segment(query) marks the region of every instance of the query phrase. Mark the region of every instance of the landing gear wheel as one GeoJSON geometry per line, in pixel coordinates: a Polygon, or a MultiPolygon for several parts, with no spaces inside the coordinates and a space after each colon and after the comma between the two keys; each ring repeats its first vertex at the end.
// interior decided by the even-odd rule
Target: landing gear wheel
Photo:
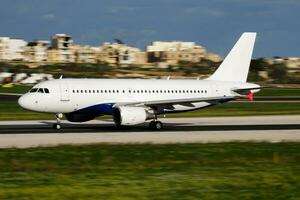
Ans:
{"type": "Polygon", "coordinates": [[[151,121],[149,124],[149,128],[153,130],[160,130],[164,127],[163,126],[162,122],[158,121],[151,121]]]}
{"type": "Polygon", "coordinates": [[[61,125],[59,124],[53,124],[53,128],[57,130],[60,130],[61,129],[61,125]]]}
{"type": "Polygon", "coordinates": [[[62,113],[58,113],[55,115],[56,121],[57,122],[53,124],[53,128],[57,130],[60,130],[61,129],[61,125],[60,122],[61,124],[61,119],[63,116],[63,114],[62,113]]]}

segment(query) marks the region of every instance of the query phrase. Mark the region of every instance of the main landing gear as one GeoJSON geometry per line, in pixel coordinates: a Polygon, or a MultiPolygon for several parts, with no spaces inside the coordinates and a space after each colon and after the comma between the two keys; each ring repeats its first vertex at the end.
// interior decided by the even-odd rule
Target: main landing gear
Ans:
{"type": "Polygon", "coordinates": [[[149,124],[149,128],[153,130],[160,130],[164,127],[163,126],[162,122],[155,120],[151,121],[149,124]]]}
{"type": "Polygon", "coordinates": [[[56,121],[57,122],[53,124],[53,128],[57,130],[60,130],[61,128],[61,120],[63,116],[63,114],[61,113],[59,113],[55,115],[56,121]]]}

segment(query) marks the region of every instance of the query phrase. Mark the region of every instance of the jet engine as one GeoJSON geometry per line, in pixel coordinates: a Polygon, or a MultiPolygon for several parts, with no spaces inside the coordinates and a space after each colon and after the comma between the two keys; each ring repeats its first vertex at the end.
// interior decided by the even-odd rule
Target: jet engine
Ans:
{"type": "Polygon", "coordinates": [[[92,120],[97,116],[93,114],[79,113],[67,113],[69,114],[65,114],[66,119],[71,122],[84,122],[92,120]]]}
{"type": "Polygon", "coordinates": [[[113,108],[113,118],[116,125],[135,125],[143,123],[147,120],[149,119],[153,119],[155,117],[153,109],[145,107],[124,106],[123,106],[121,106],[113,108]]]}

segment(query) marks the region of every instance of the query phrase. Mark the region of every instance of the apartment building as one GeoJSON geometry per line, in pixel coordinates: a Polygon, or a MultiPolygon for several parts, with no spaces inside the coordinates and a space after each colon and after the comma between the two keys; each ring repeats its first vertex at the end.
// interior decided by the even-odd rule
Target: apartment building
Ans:
{"type": "Polygon", "coordinates": [[[147,57],[141,55],[142,53],[140,49],[133,47],[131,47],[125,44],[111,43],[104,43],[100,48],[97,54],[97,59],[99,62],[103,62],[111,64],[118,64],[123,65],[134,64],[138,64],[147,62],[147,60],[142,59],[147,57]]]}
{"type": "Polygon", "coordinates": [[[76,61],[75,60],[75,58],[73,46],[73,41],[71,36],[66,34],[57,34],[52,37],[50,52],[50,54],[53,54],[58,56],[53,59],[59,61],[57,62],[62,62],[67,63],[76,61]],[[52,51],[52,50],[56,50],[57,51],[52,51]],[[55,53],[59,52],[58,53],[58,54],[55,53]]]}
{"type": "Polygon", "coordinates": [[[26,41],[22,39],[18,39],[7,37],[0,37],[0,60],[9,60],[7,61],[16,60],[24,60],[24,54],[23,56],[24,48],[27,44],[27,42],[26,41]]]}
{"type": "Polygon", "coordinates": [[[192,62],[196,63],[201,61],[201,59],[205,57],[206,53],[207,53],[205,48],[199,45],[197,45],[193,42],[188,42],[176,41],[170,42],[156,41],[151,44],[152,45],[147,46],[147,51],[149,62],[164,62],[168,64],[177,64],[180,62],[192,62]]]}
{"type": "Polygon", "coordinates": [[[50,42],[48,41],[40,40],[36,40],[32,42],[29,42],[26,47],[24,47],[24,53],[23,51],[24,59],[25,61],[32,62],[43,62],[48,60],[48,56],[47,51],[49,47],[50,42]]]}
{"type": "Polygon", "coordinates": [[[74,45],[73,50],[74,50],[75,62],[78,63],[96,63],[97,61],[97,54],[100,50],[100,48],[99,47],[83,46],[78,45],[74,45]]]}

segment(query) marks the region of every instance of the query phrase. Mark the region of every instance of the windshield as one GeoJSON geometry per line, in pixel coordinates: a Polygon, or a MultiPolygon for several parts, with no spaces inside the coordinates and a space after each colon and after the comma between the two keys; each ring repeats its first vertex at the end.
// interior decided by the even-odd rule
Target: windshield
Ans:
{"type": "Polygon", "coordinates": [[[49,89],[47,88],[33,88],[28,92],[33,93],[37,93],[35,92],[42,93],[49,93],[49,89]]]}
{"type": "Polygon", "coordinates": [[[38,88],[32,88],[30,91],[30,93],[32,93],[37,92],[38,88]]]}

